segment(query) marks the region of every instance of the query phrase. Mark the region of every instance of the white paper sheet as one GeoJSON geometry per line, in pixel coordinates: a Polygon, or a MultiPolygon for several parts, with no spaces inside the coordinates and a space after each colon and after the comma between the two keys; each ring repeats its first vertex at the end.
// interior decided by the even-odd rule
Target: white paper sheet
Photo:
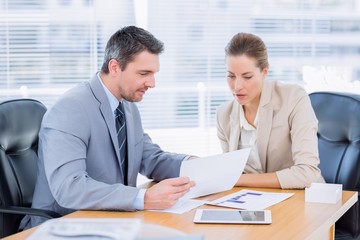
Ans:
{"type": "Polygon", "coordinates": [[[180,176],[185,176],[196,182],[196,186],[190,189],[190,190],[183,198],[187,199],[194,198],[228,190],[233,187],[241,175],[243,171],[251,150],[250,148],[246,148],[240,150],[229,152],[222,154],[201,158],[194,159],[182,162],[180,172],[180,176]]]}
{"type": "Polygon", "coordinates": [[[177,203],[172,207],[167,209],[161,210],[150,210],[148,211],[165,212],[174,213],[178,214],[182,214],[189,211],[206,203],[206,201],[197,200],[191,199],[179,199],[177,203]]]}
{"type": "Polygon", "coordinates": [[[270,206],[278,203],[294,195],[294,193],[281,193],[267,192],[248,190],[245,189],[221,198],[206,203],[212,205],[249,210],[262,210],[270,206]]]}

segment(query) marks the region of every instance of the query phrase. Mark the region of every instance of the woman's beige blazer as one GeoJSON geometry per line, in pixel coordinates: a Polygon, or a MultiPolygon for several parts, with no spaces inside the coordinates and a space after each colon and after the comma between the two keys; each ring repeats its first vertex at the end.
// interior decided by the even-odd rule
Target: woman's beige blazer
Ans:
{"type": "MultiPolygon", "coordinates": [[[[325,182],[318,167],[319,163],[317,131],[318,123],[310,102],[308,95],[304,89],[297,85],[265,81],[262,91],[258,114],[257,139],[257,145],[262,168],[264,172],[276,172],[279,181],[282,188],[301,188],[308,187],[313,182],[325,182]]],[[[233,151],[238,149],[240,137],[240,113],[239,108],[242,106],[235,100],[232,101],[223,104],[218,108],[217,115],[217,134],[220,141],[223,152],[233,151]]]]}

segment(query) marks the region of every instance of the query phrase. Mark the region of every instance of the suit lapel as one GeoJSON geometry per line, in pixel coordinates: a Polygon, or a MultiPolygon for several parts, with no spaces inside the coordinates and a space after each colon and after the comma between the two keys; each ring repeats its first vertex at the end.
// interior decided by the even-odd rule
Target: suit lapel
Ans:
{"type": "Polygon", "coordinates": [[[270,103],[273,86],[270,82],[265,81],[263,89],[259,106],[259,122],[257,128],[257,143],[259,155],[262,167],[265,173],[267,169],[267,163],[266,159],[267,153],[267,148],[271,131],[273,118],[273,108],[270,103]]]}
{"type": "Polygon", "coordinates": [[[233,108],[230,115],[230,135],[231,137],[229,139],[229,151],[234,151],[238,149],[239,142],[240,136],[241,127],[240,120],[240,112],[239,108],[242,106],[235,101],[233,103],[233,108]]]}
{"type": "Polygon", "coordinates": [[[95,97],[99,102],[99,109],[102,116],[107,126],[113,144],[114,150],[118,159],[120,165],[120,157],[119,155],[117,139],[115,122],[114,120],[113,113],[110,106],[109,101],[99,80],[96,73],[96,75],[90,80],[90,86],[93,93],[95,97]]]}
{"type": "Polygon", "coordinates": [[[134,123],[133,116],[131,113],[130,103],[125,100],[123,100],[123,104],[125,113],[126,120],[127,140],[127,148],[128,168],[128,177],[127,175],[129,185],[134,181],[131,181],[131,179],[135,179],[137,178],[133,176],[134,172],[133,169],[135,168],[135,164],[133,160],[132,162],[131,159],[135,159],[135,152],[134,154],[135,149],[134,149],[135,143],[134,134],[132,134],[134,131],[134,123]]]}

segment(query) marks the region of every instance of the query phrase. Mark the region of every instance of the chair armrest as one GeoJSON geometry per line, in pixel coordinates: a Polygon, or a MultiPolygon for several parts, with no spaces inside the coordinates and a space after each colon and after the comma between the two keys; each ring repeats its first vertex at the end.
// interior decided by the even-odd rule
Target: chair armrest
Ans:
{"type": "Polygon", "coordinates": [[[61,215],[55,212],[48,210],[31,208],[14,206],[0,206],[0,213],[14,214],[25,215],[31,215],[43,217],[48,218],[56,218],[61,217],[61,215]]]}

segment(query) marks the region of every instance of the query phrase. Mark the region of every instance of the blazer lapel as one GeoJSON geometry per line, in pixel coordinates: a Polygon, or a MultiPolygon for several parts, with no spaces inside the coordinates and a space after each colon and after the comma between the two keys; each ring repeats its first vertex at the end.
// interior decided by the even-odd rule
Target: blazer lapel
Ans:
{"type": "Polygon", "coordinates": [[[230,115],[230,128],[229,147],[229,151],[234,151],[238,149],[239,142],[240,136],[241,127],[240,120],[240,112],[239,108],[242,106],[235,101],[233,103],[233,108],[230,115]]]}
{"type": "Polygon", "coordinates": [[[137,172],[136,172],[136,176],[133,176],[135,173],[133,170],[135,167],[135,162],[130,160],[135,158],[135,150],[133,146],[135,146],[135,141],[133,132],[134,127],[134,123],[133,116],[131,113],[130,103],[125,100],[123,100],[123,104],[125,113],[126,120],[127,140],[127,148],[128,168],[128,177],[127,175],[128,184],[130,185],[133,183],[137,176],[137,172]]]}
{"type": "Polygon", "coordinates": [[[273,114],[273,108],[270,102],[273,85],[269,82],[265,81],[263,88],[260,102],[259,107],[259,122],[257,128],[257,145],[260,159],[263,171],[266,172],[267,167],[266,162],[267,164],[267,148],[269,140],[271,130],[272,126],[273,114]]]}
{"type": "Polygon", "coordinates": [[[118,149],[117,137],[116,132],[116,128],[112,110],[111,109],[108,99],[105,92],[104,91],[103,87],[99,81],[99,80],[96,73],[95,75],[90,81],[90,86],[93,93],[95,97],[99,102],[99,109],[102,116],[107,126],[113,144],[114,150],[118,159],[120,165],[120,157],[118,149]]]}

